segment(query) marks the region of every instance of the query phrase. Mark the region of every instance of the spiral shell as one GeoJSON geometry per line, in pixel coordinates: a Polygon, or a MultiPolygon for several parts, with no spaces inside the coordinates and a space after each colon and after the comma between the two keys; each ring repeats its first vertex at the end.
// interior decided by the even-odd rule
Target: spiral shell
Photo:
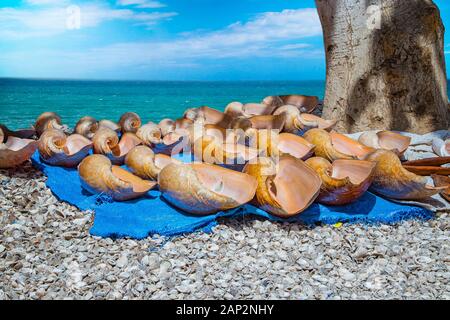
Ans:
{"type": "Polygon", "coordinates": [[[155,145],[161,143],[162,141],[162,135],[160,127],[156,124],[152,122],[149,122],[138,129],[137,134],[136,132],[137,137],[141,139],[143,143],[149,146],[155,145]]]}
{"type": "Polygon", "coordinates": [[[372,161],[376,163],[373,181],[370,190],[385,197],[400,200],[419,200],[424,199],[439,193],[444,188],[436,188],[427,184],[427,178],[419,176],[406,170],[403,166],[397,154],[391,151],[379,149],[366,157],[365,161],[372,161]]]}
{"type": "Polygon", "coordinates": [[[384,131],[376,132],[370,131],[372,132],[366,132],[361,135],[359,139],[359,142],[365,145],[376,149],[380,149],[389,150],[397,153],[402,156],[408,148],[411,142],[411,138],[402,135],[394,132],[388,131],[384,131]]]}
{"type": "Polygon", "coordinates": [[[257,183],[255,179],[249,175],[209,164],[200,163],[186,164],[176,164],[172,163],[165,167],[160,173],[158,179],[160,190],[164,198],[174,206],[189,213],[199,215],[206,215],[239,207],[248,202],[254,197],[257,183]]]}
{"type": "Polygon", "coordinates": [[[137,146],[130,151],[127,155],[125,159],[125,163],[130,170],[136,175],[144,179],[156,180],[160,172],[163,168],[171,163],[175,163],[179,164],[180,162],[166,155],[162,154],[155,154],[149,147],[145,146],[137,146]]]}
{"type": "Polygon", "coordinates": [[[171,119],[164,119],[160,121],[158,125],[161,131],[163,137],[170,133],[175,131],[176,127],[175,121],[174,121],[171,119]]]}
{"type": "Polygon", "coordinates": [[[62,125],[61,117],[57,114],[53,112],[45,112],[40,115],[37,119],[35,123],[34,127],[39,138],[46,129],[51,129],[66,130],[67,128],[66,126],[62,125]]]}
{"type": "MultiPolygon", "coordinates": [[[[37,142],[33,140],[27,139],[23,139],[11,136],[7,138],[6,143],[0,143],[0,169],[14,168],[20,165],[29,160],[37,148],[37,142]]],[[[2,131],[0,128],[0,138],[1,140],[2,131]]]]}
{"type": "Polygon", "coordinates": [[[259,158],[257,163],[250,163],[244,168],[244,172],[256,178],[258,183],[254,204],[263,210],[280,217],[287,218],[298,214],[304,211],[312,204],[319,194],[321,185],[321,180],[314,170],[308,167],[303,161],[287,155],[281,156],[278,165],[269,158],[259,158]]]}
{"type": "Polygon", "coordinates": [[[128,113],[123,114],[120,119],[119,121],[119,125],[121,128],[122,133],[126,133],[128,132],[132,133],[136,133],[138,129],[139,129],[142,123],[140,117],[136,113],[130,112],[126,112],[128,113]]]}
{"type": "Polygon", "coordinates": [[[92,142],[83,136],[78,134],[74,134],[67,137],[65,133],[60,130],[54,129],[48,129],[42,134],[38,143],[38,149],[42,160],[46,163],[54,166],[58,166],[70,168],[76,167],[84,158],[88,156],[90,151],[92,148],[92,142]]]}
{"type": "Polygon", "coordinates": [[[126,133],[121,137],[120,142],[117,133],[110,129],[104,128],[100,128],[94,136],[92,140],[94,145],[94,153],[99,154],[107,156],[112,162],[114,164],[122,165],[128,152],[136,146],[142,143],[142,142],[135,134],[131,133],[126,133]]]}
{"type": "Polygon", "coordinates": [[[329,133],[322,129],[311,129],[305,133],[304,138],[309,142],[316,146],[315,151],[316,156],[324,158],[332,162],[336,160],[343,159],[351,160],[354,159],[362,159],[370,153],[375,151],[375,149],[365,146],[341,134],[335,132],[329,133]]]}
{"type": "Polygon", "coordinates": [[[87,116],[80,119],[76,124],[74,132],[83,136],[89,139],[92,139],[99,127],[99,122],[95,119],[91,117],[87,116]]]}
{"type": "Polygon", "coordinates": [[[357,200],[367,191],[371,184],[375,165],[373,162],[356,160],[337,160],[332,164],[323,158],[316,157],[307,160],[305,163],[318,173],[322,181],[321,191],[317,200],[320,203],[328,205],[343,205],[351,203],[357,200]]]}
{"type": "Polygon", "coordinates": [[[117,201],[123,201],[135,199],[144,195],[156,186],[155,182],[144,180],[117,166],[113,166],[110,160],[106,157],[102,155],[91,155],[83,160],[78,167],[79,174],[82,186],[86,190],[93,194],[105,194],[110,196],[117,201]]]}

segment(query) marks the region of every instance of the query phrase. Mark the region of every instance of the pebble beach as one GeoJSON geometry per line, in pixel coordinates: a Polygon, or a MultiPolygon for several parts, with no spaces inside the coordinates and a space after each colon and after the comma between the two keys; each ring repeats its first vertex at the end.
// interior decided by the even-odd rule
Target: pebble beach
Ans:
{"type": "Polygon", "coordinates": [[[89,236],[89,230],[93,221],[93,212],[83,212],[56,199],[45,185],[46,177],[29,164],[19,169],[0,171],[0,299],[408,299],[450,299],[449,210],[438,211],[435,219],[427,221],[407,221],[394,225],[370,225],[348,224],[332,226],[319,226],[312,228],[296,224],[278,223],[249,218],[222,220],[212,233],[196,233],[169,239],[156,236],[138,241],[127,239],[105,239],[89,236]]]}

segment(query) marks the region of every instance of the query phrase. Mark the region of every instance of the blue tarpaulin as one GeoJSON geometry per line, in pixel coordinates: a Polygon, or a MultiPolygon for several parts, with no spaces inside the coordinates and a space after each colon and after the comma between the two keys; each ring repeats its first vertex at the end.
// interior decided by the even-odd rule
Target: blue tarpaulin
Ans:
{"type": "Polygon", "coordinates": [[[92,195],[82,188],[77,170],[49,166],[41,161],[38,153],[35,153],[32,158],[33,164],[42,171],[48,178],[46,183],[53,193],[59,200],[67,202],[83,210],[95,210],[94,224],[90,231],[92,235],[104,237],[127,237],[139,239],[156,234],[167,236],[172,236],[201,230],[208,231],[217,224],[217,219],[221,217],[232,217],[256,215],[274,221],[286,221],[295,223],[314,224],[320,223],[333,224],[340,222],[352,223],[356,222],[367,223],[393,223],[407,219],[429,219],[433,217],[433,213],[423,208],[394,203],[368,192],[355,203],[343,206],[326,206],[315,203],[303,213],[288,220],[277,218],[251,205],[246,205],[236,209],[207,216],[200,217],[191,215],[173,207],[165,201],[157,190],[150,191],[146,196],[136,200],[123,202],[114,202],[108,197],[100,195],[92,195]]]}

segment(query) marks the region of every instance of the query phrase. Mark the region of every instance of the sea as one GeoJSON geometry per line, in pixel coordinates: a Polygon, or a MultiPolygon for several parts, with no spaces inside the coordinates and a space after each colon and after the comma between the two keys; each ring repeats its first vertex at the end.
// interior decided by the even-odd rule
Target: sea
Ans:
{"type": "Polygon", "coordinates": [[[82,116],[91,116],[99,120],[106,119],[117,121],[123,113],[130,111],[138,113],[144,122],[152,121],[157,122],[165,118],[175,119],[182,116],[185,109],[207,105],[222,111],[229,102],[238,101],[243,103],[254,102],[261,102],[264,97],[271,95],[296,94],[313,95],[323,98],[325,86],[325,81],[237,81],[233,82],[167,81],[92,81],[17,79],[8,79],[2,78],[0,82],[0,122],[12,129],[26,128],[33,124],[35,119],[42,113],[46,111],[53,111],[59,114],[65,124],[73,127],[82,116]]]}

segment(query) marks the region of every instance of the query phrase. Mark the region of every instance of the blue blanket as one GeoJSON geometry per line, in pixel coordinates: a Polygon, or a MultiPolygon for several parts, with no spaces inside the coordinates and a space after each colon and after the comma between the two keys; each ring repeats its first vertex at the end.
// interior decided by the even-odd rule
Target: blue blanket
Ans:
{"type": "Polygon", "coordinates": [[[236,209],[208,216],[201,217],[190,215],[171,206],[161,197],[159,191],[151,191],[144,197],[137,200],[122,202],[115,202],[107,197],[90,194],[82,188],[77,170],[48,166],[41,161],[38,152],[32,156],[32,163],[48,177],[46,184],[58,199],[69,203],[84,211],[90,209],[95,211],[94,224],[90,231],[92,235],[104,237],[126,237],[141,239],[154,234],[166,236],[171,236],[198,231],[210,231],[217,223],[217,219],[221,217],[233,217],[254,215],[275,221],[284,221],[308,224],[322,223],[327,224],[334,224],[339,222],[392,223],[407,219],[429,219],[433,217],[432,212],[422,208],[397,204],[384,199],[368,192],[355,203],[344,206],[326,206],[314,204],[300,215],[287,220],[277,218],[251,205],[246,205],[236,209]]]}

